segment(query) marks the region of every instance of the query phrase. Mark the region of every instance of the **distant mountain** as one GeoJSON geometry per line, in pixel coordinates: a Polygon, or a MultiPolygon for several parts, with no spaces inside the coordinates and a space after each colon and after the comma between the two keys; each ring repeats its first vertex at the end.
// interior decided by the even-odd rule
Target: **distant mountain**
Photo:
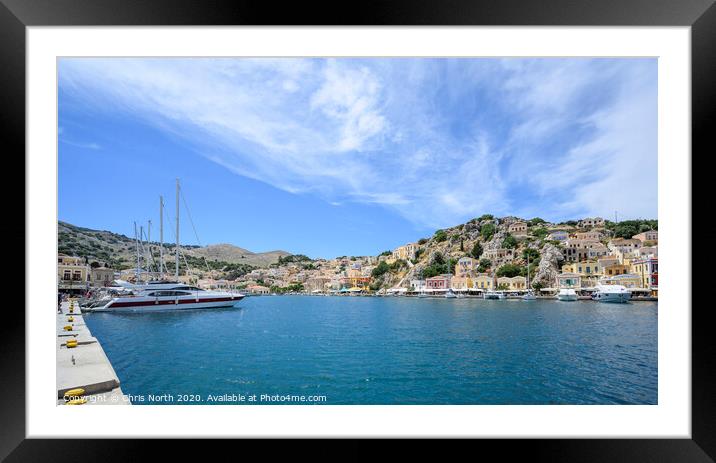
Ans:
{"type": "MultiPolygon", "coordinates": [[[[58,221],[58,252],[100,261],[106,262],[116,269],[130,268],[134,265],[136,249],[136,244],[134,239],[121,234],[103,230],[96,230],[77,226],[66,222],[58,221]]],[[[291,254],[281,250],[257,253],[229,244],[218,244],[201,247],[186,245],[180,245],[183,254],[196,258],[205,258],[210,261],[217,261],[235,264],[244,264],[259,267],[266,267],[273,263],[278,262],[279,257],[284,257],[291,254]]],[[[175,246],[170,243],[165,243],[165,253],[169,253],[175,246]]],[[[152,246],[158,246],[158,242],[152,242],[152,246]]]]}
{"type": "Polygon", "coordinates": [[[255,253],[233,245],[232,244],[218,244],[192,249],[190,252],[199,257],[205,257],[209,260],[214,260],[232,263],[242,263],[262,267],[268,267],[270,264],[278,262],[279,257],[284,257],[290,255],[290,253],[280,250],[259,253],[255,253]]]}

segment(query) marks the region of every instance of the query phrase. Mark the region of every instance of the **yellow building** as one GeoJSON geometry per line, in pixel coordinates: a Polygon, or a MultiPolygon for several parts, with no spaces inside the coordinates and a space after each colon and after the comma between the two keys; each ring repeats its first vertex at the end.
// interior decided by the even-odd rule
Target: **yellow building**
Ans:
{"type": "Polygon", "coordinates": [[[475,289],[490,290],[494,289],[494,279],[491,275],[485,274],[478,274],[473,280],[475,289]]]}
{"type": "Polygon", "coordinates": [[[461,277],[465,277],[473,275],[478,263],[475,259],[468,257],[463,257],[458,260],[455,266],[455,275],[461,277]]]}
{"type": "Polygon", "coordinates": [[[499,277],[497,280],[498,287],[505,287],[509,290],[517,291],[526,290],[526,278],[521,276],[516,276],[514,277],[499,277]]]}
{"type": "Polygon", "coordinates": [[[457,290],[465,290],[472,289],[473,285],[473,282],[471,278],[462,276],[453,276],[450,281],[450,285],[452,289],[457,290]]]}
{"type": "Polygon", "coordinates": [[[658,258],[644,258],[646,259],[635,260],[631,265],[630,273],[638,275],[641,279],[641,287],[652,289],[652,295],[658,295],[658,258]]]}
{"type": "Polygon", "coordinates": [[[562,266],[562,273],[576,273],[582,275],[595,275],[600,274],[600,265],[596,262],[592,262],[585,261],[581,262],[575,262],[562,266]]]}
{"type": "Polygon", "coordinates": [[[607,266],[603,268],[603,274],[605,277],[609,277],[626,274],[629,272],[629,266],[624,264],[613,264],[607,266]]]}
{"type": "Polygon", "coordinates": [[[396,248],[392,253],[391,257],[396,260],[400,259],[405,260],[411,260],[415,258],[415,254],[418,246],[417,243],[410,243],[403,246],[396,248]]]}

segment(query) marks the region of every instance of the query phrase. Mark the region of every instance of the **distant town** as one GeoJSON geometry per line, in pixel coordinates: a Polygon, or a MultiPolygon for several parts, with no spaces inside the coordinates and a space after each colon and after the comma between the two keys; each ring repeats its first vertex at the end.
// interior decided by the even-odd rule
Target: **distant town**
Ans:
{"type": "MultiPolygon", "coordinates": [[[[439,294],[451,290],[458,293],[473,294],[495,290],[519,295],[531,289],[547,296],[567,287],[586,295],[598,284],[617,284],[627,288],[637,297],[658,297],[658,222],[654,220],[632,220],[613,222],[598,217],[555,223],[536,218],[527,220],[514,217],[497,218],[487,214],[454,227],[438,230],[431,236],[370,256],[342,256],[331,259],[313,258],[280,251],[258,254],[228,245],[200,247],[180,246],[179,280],[206,289],[237,291],[250,295],[293,293],[350,295],[439,294]]],[[[133,282],[174,277],[174,246],[152,241],[78,227],[61,222],[58,246],[58,285],[60,292],[80,294],[93,288],[110,286],[117,279],[133,282]]]]}

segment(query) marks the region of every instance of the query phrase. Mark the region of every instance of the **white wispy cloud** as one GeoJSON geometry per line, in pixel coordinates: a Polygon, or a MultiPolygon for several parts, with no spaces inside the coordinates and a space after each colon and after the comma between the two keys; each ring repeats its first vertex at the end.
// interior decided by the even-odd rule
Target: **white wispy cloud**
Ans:
{"type": "Polygon", "coordinates": [[[203,156],[237,173],[297,194],[316,194],[335,206],[353,202],[380,204],[421,225],[441,228],[484,213],[535,215],[558,218],[575,214],[606,214],[615,208],[635,216],[656,216],[656,66],[647,60],[553,60],[287,59],[64,59],[60,61],[59,84],[64,93],[97,110],[121,111],[184,140],[203,156]]]}

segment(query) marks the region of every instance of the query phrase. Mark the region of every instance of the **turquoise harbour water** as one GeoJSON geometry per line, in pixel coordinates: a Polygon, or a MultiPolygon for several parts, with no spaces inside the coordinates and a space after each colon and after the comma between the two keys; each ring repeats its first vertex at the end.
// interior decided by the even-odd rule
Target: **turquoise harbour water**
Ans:
{"type": "Polygon", "coordinates": [[[94,313],[85,315],[86,323],[103,346],[120,379],[123,392],[130,395],[134,404],[251,404],[298,404],[297,399],[287,400],[286,396],[325,396],[324,404],[657,404],[657,302],[610,304],[581,301],[577,302],[504,300],[350,297],[266,296],[245,298],[233,308],[138,314],[94,313]],[[249,402],[250,395],[256,395],[257,401],[249,402]]]}

